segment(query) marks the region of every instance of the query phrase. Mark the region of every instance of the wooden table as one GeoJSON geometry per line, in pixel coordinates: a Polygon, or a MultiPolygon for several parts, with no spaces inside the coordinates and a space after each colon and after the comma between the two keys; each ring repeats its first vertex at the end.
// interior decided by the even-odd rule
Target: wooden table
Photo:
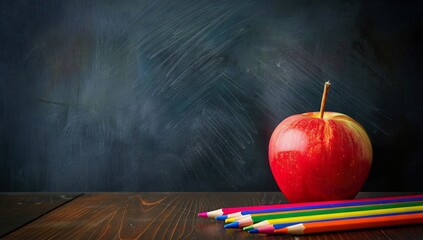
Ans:
{"type": "MultiPolygon", "coordinates": [[[[238,229],[224,229],[222,222],[197,217],[197,213],[206,210],[212,210],[224,207],[282,203],[286,202],[281,193],[256,192],[244,193],[246,192],[234,193],[211,192],[181,193],[73,193],[69,194],[49,193],[0,193],[0,235],[7,239],[258,239],[262,238],[271,239],[281,239],[281,236],[253,235],[238,229]]],[[[405,226],[319,234],[298,237],[292,236],[283,236],[283,239],[403,239],[423,239],[423,225],[405,226]]],[[[399,195],[404,195],[410,193],[360,193],[356,198],[399,195]]]]}

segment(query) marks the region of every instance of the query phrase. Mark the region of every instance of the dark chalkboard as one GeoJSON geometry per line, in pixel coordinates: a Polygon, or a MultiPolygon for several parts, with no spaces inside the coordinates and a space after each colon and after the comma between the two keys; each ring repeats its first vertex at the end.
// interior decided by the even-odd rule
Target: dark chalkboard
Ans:
{"type": "Polygon", "coordinates": [[[267,148],[270,135],[278,123],[290,115],[319,109],[323,83],[330,79],[332,86],[326,109],[344,113],[359,121],[367,130],[374,146],[373,168],[364,190],[422,191],[423,148],[421,120],[423,116],[422,83],[420,75],[422,59],[422,6],[419,2],[404,4],[398,1],[221,1],[207,0],[193,1],[175,0],[113,1],[13,0],[0,2],[0,191],[262,191],[277,190],[268,165],[267,148]]]}

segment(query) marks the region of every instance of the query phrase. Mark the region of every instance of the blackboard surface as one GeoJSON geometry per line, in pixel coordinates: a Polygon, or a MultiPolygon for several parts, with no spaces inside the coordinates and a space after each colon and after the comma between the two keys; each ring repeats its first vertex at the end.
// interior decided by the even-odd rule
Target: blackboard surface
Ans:
{"type": "Polygon", "coordinates": [[[423,148],[421,120],[423,116],[422,83],[420,75],[422,59],[422,5],[419,1],[404,3],[397,1],[185,1],[181,0],[129,1],[10,1],[0,2],[0,191],[272,191],[277,190],[268,165],[267,148],[270,135],[278,123],[290,115],[319,110],[323,82],[330,79],[332,86],[326,110],[345,113],[360,122],[366,129],[373,143],[374,157],[373,167],[364,191],[422,191],[423,148]]]}

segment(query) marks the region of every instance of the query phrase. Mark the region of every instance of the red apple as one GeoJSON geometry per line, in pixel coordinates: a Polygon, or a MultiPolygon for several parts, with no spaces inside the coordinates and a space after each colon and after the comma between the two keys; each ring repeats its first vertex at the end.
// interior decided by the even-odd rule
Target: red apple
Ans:
{"type": "Polygon", "coordinates": [[[287,118],[278,125],[272,134],[269,145],[269,161],[272,173],[281,191],[290,202],[322,201],[354,198],[360,190],[368,177],[372,161],[372,148],[370,140],[363,127],[353,119],[341,113],[329,112],[323,112],[328,86],[327,82],[320,112],[313,112],[294,115],[287,118]]]}

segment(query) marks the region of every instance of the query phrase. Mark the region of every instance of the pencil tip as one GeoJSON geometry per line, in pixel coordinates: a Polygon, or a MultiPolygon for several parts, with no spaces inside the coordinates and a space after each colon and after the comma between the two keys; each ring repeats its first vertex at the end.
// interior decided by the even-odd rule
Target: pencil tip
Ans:
{"type": "Polygon", "coordinates": [[[206,217],[208,217],[207,212],[201,212],[203,213],[198,213],[198,217],[208,218],[206,217]]]}
{"type": "Polygon", "coordinates": [[[242,229],[245,230],[248,231],[246,230],[251,230],[255,228],[251,226],[247,226],[242,229]]]}
{"type": "Polygon", "coordinates": [[[286,228],[282,228],[274,231],[274,233],[279,234],[288,234],[288,228],[284,227],[286,228]]]}
{"type": "Polygon", "coordinates": [[[234,222],[232,223],[231,223],[224,225],[224,228],[238,228],[239,225],[238,222],[234,222]]]}
{"type": "Polygon", "coordinates": [[[257,229],[252,229],[247,232],[255,234],[253,233],[259,233],[259,230],[257,229]]]}
{"type": "Polygon", "coordinates": [[[218,216],[214,218],[217,220],[223,221],[228,218],[227,217],[226,215],[225,215],[221,216],[218,216]]]}

